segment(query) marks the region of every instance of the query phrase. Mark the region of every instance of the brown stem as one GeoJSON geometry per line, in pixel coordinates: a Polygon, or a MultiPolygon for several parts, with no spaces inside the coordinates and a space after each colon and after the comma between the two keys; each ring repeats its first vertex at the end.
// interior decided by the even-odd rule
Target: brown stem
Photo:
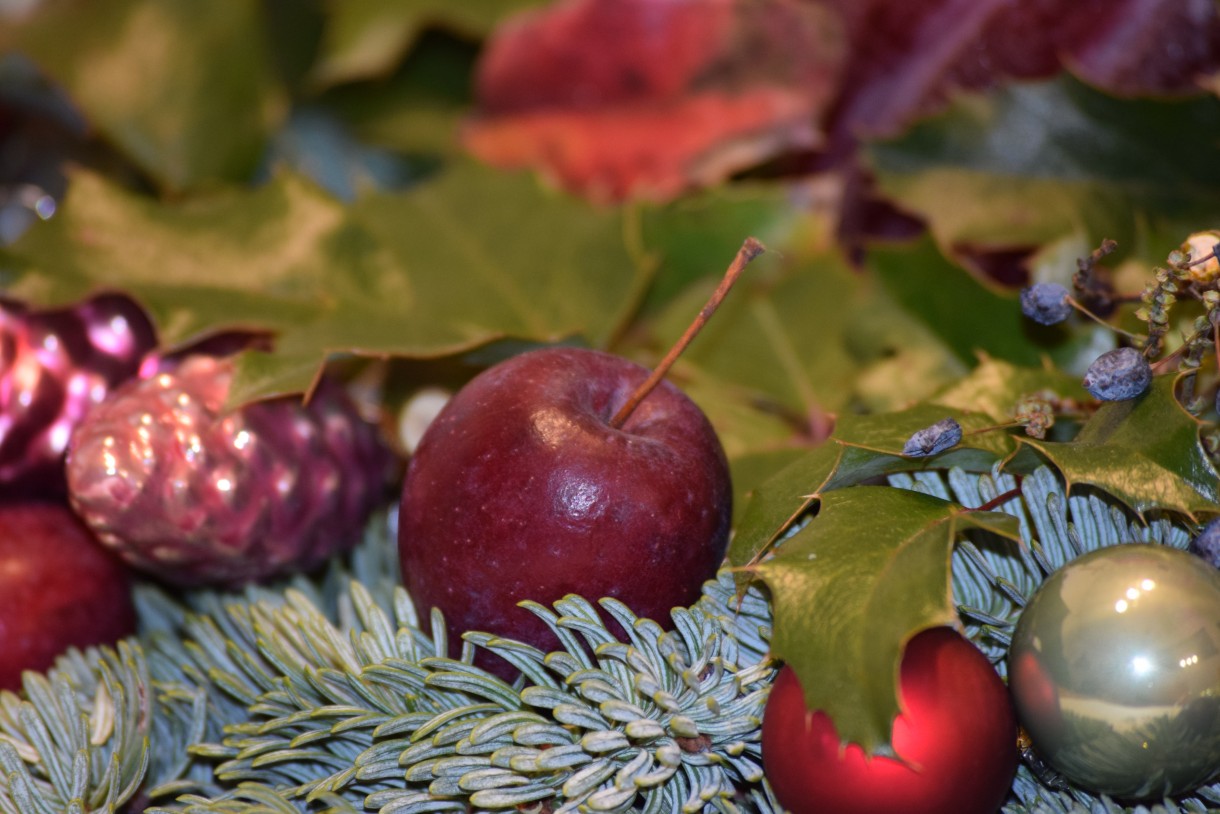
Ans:
{"type": "Polygon", "coordinates": [[[682,353],[715,312],[747,265],[765,250],[764,246],[751,236],[745,240],[718,286],[693,322],[643,383],[638,387],[610,420],[610,427],[620,429],[637,407],[660,382],[682,353]]]}
{"type": "Polygon", "coordinates": [[[1220,246],[1216,246],[1211,252],[1206,254],[1199,258],[1191,260],[1190,262],[1183,264],[1183,268],[1188,268],[1205,263],[1212,259],[1216,259],[1220,262],[1220,246]]]}
{"type": "Polygon", "coordinates": [[[1140,340],[1143,338],[1137,334],[1115,327],[1090,310],[1074,297],[1068,296],[1066,299],[1070,306],[1098,324],[1130,339],[1135,340],[1140,340]]]}
{"type": "Polygon", "coordinates": [[[1010,500],[1021,496],[1021,489],[1017,487],[1000,494],[996,496],[970,511],[991,511],[1010,500]]]}

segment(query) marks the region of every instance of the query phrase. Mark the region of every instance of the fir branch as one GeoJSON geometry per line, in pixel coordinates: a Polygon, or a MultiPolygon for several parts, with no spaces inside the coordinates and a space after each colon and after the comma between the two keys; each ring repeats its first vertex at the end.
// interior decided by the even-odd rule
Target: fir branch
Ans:
{"type": "Polygon", "coordinates": [[[23,678],[24,700],[11,692],[0,693],[0,789],[0,812],[7,814],[55,814],[66,811],[115,812],[135,794],[149,767],[152,694],[147,666],[140,648],[124,641],[118,647],[68,652],[46,676],[27,672],[23,678]]]}
{"type": "MultiPolygon", "coordinates": [[[[991,658],[1002,675],[1006,673],[1007,648],[1017,619],[1026,601],[1049,574],[1081,554],[1105,546],[1129,542],[1142,542],[1186,548],[1191,536],[1188,530],[1168,517],[1155,518],[1145,524],[1099,493],[1086,491],[1065,496],[1062,483],[1050,468],[1041,467],[1018,482],[1013,476],[997,470],[981,475],[952,470],[946,473],[928,472],[890,476],[891,484],[977,507],[1019,486],[1021,497],[994,507],[1017,517],[1024,545],[1017,548],[984,538],[960,542],[953,555],[954,595],[969,635],[991,658]]],[[[1076,789],[1055,789],[1057,778],[1039,778],[1028,761],[1021,766],[1004,814],[1182,814],[1220,811],[1220,783],[1198,789],[1193,795],[1177,801],[1167,800],[1153,807],[1124,808],[1106,796],[1097,797],[1076,789]]]]}
{"type": "MultiPolygon", "coordinates": [[[[253,632],[260,657],[278,670],[273,686],[250,701],[250,721],[230,726],[222,743],[208,748],[208,754],[227,758],[215,771],[221,782],[274,790],[280,798],[313,803],[338,794],[352,805],[409,810],[428,800],[429,810],[446,797],[488,811],[541,801],[562,812],[583,804],[593,810],[623,810],[638,800],[648,809],[666,809],[700,800],[722,810],[734,810],[738,789],[762,781],[757,732],[772,668],[752,657],[761,653],[757,631],[749,649],[726,644],[726,631],[744,625],[742,613],[710,612],[703,605],[675,612],[676,630],[668,634],[651,620],[638,620],[620,602],[604,601],[605,610],[629,631],[630,643],[617,642],[591,604],[572,596],[556,604],[556,611],[532,607],[566,642],[566,650],[550,654],[483,634],[473,634],[470,641],[519,662],[534,682],[512,687],[469,662],[431,654],[429,640],[377,606],[357,582],[352,584],[352,606],[359,623],[346,637],[301,595],[289,592],[279,608],[263,602],[227,610],[246,640],[253,632]],[[745,665],[725,657],[751,656],[745,665]]],[[[226,811],[236,798],[224,793],[210,801],[198,795],[158,811],[226,811]]],[[[746,599],[752,611],[767,608],[759,595],[746,599]]],[[[723,599],[732,595],[727,580],[716,594],[723,599]]],[[[226,668],[218,664],[208,672],[220,676],[226,668]]]]}
{"type": "MultiPolygon", "coordinates": [[[[762,774],[758,748],[760,715],[774,669],[767,657],[770,605],[756,589],[739,598],[730,575],[708,584],[697,606],[676,612],[670,633],[610,599],[600,609],[627,630],[627,642],[615,639],[592,604],[575,597],[532,609],[558,634],[565,647],[548,655],[520,642],[471,633],[461,654],[445,654],[443,620],[435,616],[424,633],[398,580],[392,517],[371,524],[368,541],[319,576],[233,594],[202,591],[174,599],[147,585],[139,590],[142,636],[111,648],[69,651],[46,676],[26,675],[25,697],[0,693],[0,814],[137,811],[152,797],[163,814],[248,814],[529,810],[778,812],[762,774]],[[511,686],[472,665],[475,647],[490,649],[518,666],[524,677],[511,686]]],[[[1065,494],[1058,476],[1044,467],[1018,482],[1004,473],[925,472],[895,476],[891,482],[977,507],[991,501],[1017,517],[1025,545],[1016,547],[976,535],[961,542],[953,555],[953,588],[968,631],[1002,671],[1011,628],[1025,600],[1052,570],[1093,547],[1137,540],[1186,547],[1190,533],[1168,516],[1143,525],[1101,493],[1065,494]]],[[[1005,814],[1191,814],[1220,810],[1220,783],[1184,799],[1134,809],[1045,781],[1022,765],[1005,814]]]]}

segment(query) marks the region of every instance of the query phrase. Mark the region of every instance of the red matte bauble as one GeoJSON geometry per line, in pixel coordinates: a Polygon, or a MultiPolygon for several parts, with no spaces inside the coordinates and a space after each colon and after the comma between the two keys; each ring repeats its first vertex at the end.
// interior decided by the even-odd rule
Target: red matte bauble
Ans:
{"type": "Polygon", "coordinates": [[[1018,764],[1016,717],[1005,685],[985,656],[971,643],[950,628],[932,628],[913,637],[904,653],[899,674],[901,713],[893,724],[892,745],[899,760],[887,757],[867,757],[858,745],[841,746],[834,724],[823,711],[809,712],[795,672],[789,667],[782,668],[767,703],[762,728],[762,750],[766,775],[779,801],[794,814],[995,814],[1006,799],[1018,764]]]}

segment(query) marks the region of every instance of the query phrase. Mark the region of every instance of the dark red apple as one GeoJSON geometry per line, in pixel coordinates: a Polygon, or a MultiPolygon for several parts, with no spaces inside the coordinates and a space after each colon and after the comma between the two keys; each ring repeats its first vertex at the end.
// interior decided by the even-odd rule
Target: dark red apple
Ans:
{"type": "Polygon", "coordinates": [[[103,548],[74,514],[63,505],[52,503],[0,503],[0,689],[18,690],[23,670],[44,671],[69,646],[81,647],[112,643],[136,631],[136,618],[127,571],[115,557],[103,548]]]}
{"type": "Polygon", "coordinates": [[[1019,760],[1015,714],[1006,687],[988,660],[975,646],[950,628],[933,628],[916,635],[906,646],[900,668],[900,699],[902,712],[893,724],[892,746],[899,759],[866,755],[858,745],[842,746],[834,724],[825,712],[808,710],[795,672],[786,665],[779,674],[767,702],[762,728],[762,749],[765,773],[779,801],[794,814],[833,812],[837,814],[996,814],[1008,794],[1019,760]]]}
{"type": "Polygon", "coordinates": [[[695,602],[703,582],[714,575],[724,556],[731,513],[730,477],[723,449],[704,413],[675,386],[662,381],[616,429],[610,421],[650,372],[634,363],[606,353],[572,348],[547,348],[516,356],[478,375],[450,401],[428,429],[408,467],[401,506],[399,539],[404,581],[421,615],[434,606],[443,611],[452,635],[476,629],[523,640],[548,650],[558,643],[547,627],[517,604],[525,599],[547,604],[573,592],[589,599],[616,597],[638,614],[670,626],[669,610],[695,602]]]}

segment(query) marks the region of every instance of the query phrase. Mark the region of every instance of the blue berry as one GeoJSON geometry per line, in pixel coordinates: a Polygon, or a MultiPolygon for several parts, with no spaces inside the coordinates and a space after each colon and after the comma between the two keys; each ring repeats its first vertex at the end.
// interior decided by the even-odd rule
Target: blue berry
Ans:
{"type": "Polygon", "coordinates": [[[902,451],[903,455],[913,457],[925,457],[937,454],[954,446],[960,442],[962,437],[962,430],[957,421],[951,418],[946,418],[912,434],[906,442],[902,451]]]}
{"type": "Polygon", "coordinates": [[[1214,566],[1220,568],[1220,517],[1209,522],[1191,542],[1189,547],[1190,551],[1196,554],[1214,566]]]}
{"type": "Polygon", "coordinates": [[[1151,367],[1141,352],[1133,348],[1125,347],[1109,351],[1101,355],[1089,366],[1082,383],[1086,390],[1097,399],[1104,401],[1119,401],[1132,399],[1142,394],[1150,385],[1152,378],[1151,367]]]}
{"type": "Polygon", "coordinates": [[[1071,312],[1072,308],[1068,301],[1068,291],[1064,286],[1054,283],[1036,283],[1022,290],[1020,296],[1022,312],[1027,317],[1043,325],[1054,325],[1067,319],[1071,312]]]}

